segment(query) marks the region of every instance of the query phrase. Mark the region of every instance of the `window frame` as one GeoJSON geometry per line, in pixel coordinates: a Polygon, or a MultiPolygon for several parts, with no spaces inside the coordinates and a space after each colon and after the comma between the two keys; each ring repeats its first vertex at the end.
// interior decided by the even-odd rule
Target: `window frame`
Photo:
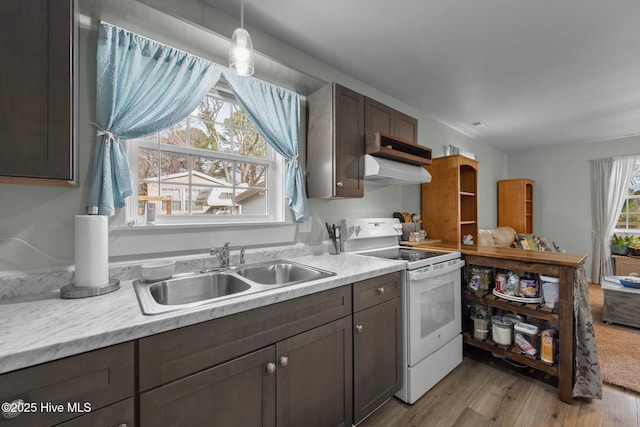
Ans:
{"type": "MultiPolygon", "coordinates": [[[[127,155],[131,159],[130,166],[133,193],[127,200],[124,220],[127,226],[134,226],[138,227],[163,225],[168,226],[203,225],[213,226],[247,224],[275,224],[287,221],[286,202],[284,195],[285,176],[284,169],[284,159],[267,142],[264,158],[236,154],[161,143],[160,130],[147,140],[127,140],[123,141],[127,155]],[[152,150],[189,156],[208,157],[215,160],[260,164],[267,166],[266,189],[266,214],[211,215],[204,214],[188,215],[156,215],[156,219],[153,225],[147,224],[144,216],[138,214],[138,157],[140,149],[152,150]]],[[[226,102],[235,104],[241,108],[233,94],[223,82],[219,82],[207,95],[221,98],[226,102]]],[[[186,196],[193,188],[191,182],[192,177],[190,172],[188,184],[179,184],[185,187],[183,192],[186,196]]],[[[182,200],[184,206],[189,206],[189,200],[182,200]]],[[[190,157],[189,169],[191,173],[192,161],[190,157]]],[[[161,194],[162,186],[159,178],[161,194]]],[[[188,121],[191,115],[184,119],[188,121]]]]}
{"type": "MultiPolygon", "coordinates": [[[[636,235],[640,235],[640,228],[629,228],[628,221],[629,210],[625,211],[623,210],[626,205],[628,209],[630,199],[631,200],[640,200],[640,194],[631,195],[628,194],[625,196],[625,200],[623,204],[623,209],[620,214],[616,223],[616,227],[614,229],[614,233],[619,234],[636,235]],[[621,221],[621,217],[626,214],[625,228],[620,228],[617,226],[621,221]]],[[[634,168],[634,175],[640,175],[640,160],[638,160],[634,168]]],[[[630,182],[629,185],[633,185],[630,182]]]]}

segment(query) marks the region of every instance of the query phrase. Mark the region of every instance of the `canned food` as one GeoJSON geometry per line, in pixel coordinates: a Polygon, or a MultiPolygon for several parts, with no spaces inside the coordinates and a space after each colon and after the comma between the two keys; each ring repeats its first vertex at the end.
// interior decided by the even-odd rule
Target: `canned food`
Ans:
{"type": "Polygon", "coordinates": [[[496,273],[495,280],[495,288],[497,292],[499,292],[504,293],[505,283],[507,282],[508,278],[507,274],[505,273],[496,273]]]}

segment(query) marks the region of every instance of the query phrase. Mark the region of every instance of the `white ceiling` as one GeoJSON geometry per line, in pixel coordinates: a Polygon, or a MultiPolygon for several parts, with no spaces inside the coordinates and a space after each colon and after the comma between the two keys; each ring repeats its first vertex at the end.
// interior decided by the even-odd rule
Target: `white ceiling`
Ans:
{"type": "MultiPolygon", "coordinates": [[[[508,152],[521,151],[558,144],[587,142],[617,138],[640,133],[640,0],[422,0],[245,0],[245,22],[325,62],[471,137],[508,152]],[[480,127],[471,126],[478,121],[485,123],[480,127]]],[[[238,18],[241,0],[201,0],[238,18]]]]}

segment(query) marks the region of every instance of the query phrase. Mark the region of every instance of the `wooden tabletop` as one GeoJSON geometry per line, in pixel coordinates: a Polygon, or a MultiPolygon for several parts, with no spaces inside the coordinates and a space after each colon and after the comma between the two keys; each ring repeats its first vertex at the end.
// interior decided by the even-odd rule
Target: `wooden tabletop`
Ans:
{"type": "Polygon", "coordinates": [[[548,264],[573,267],[580,267],[587,259],[587,254],[570,254],[559,252],[535,251],[512,248],[469,245],[451,242],[441,242],[432,244],[416,246],[419,248],[439,250],[458,251],[465,255],[474,255],[493,258],[508,259],[525,262],[548,264]]]}

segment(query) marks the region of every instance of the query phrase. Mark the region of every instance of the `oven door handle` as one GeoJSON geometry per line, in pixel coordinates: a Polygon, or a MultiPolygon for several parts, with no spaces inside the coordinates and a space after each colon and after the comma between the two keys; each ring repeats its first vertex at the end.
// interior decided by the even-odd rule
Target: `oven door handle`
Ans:
{"type": "Polygon", "coordinates": [[[438,276],[452,272],[461,268],[465,265],[464,260],[459,259],[456,263],[441,269],[430,269],[426,271],[424,269],[420,269],[412,271],[409,271],[409,280],[420,280],[431,277],[438,276]]]}

